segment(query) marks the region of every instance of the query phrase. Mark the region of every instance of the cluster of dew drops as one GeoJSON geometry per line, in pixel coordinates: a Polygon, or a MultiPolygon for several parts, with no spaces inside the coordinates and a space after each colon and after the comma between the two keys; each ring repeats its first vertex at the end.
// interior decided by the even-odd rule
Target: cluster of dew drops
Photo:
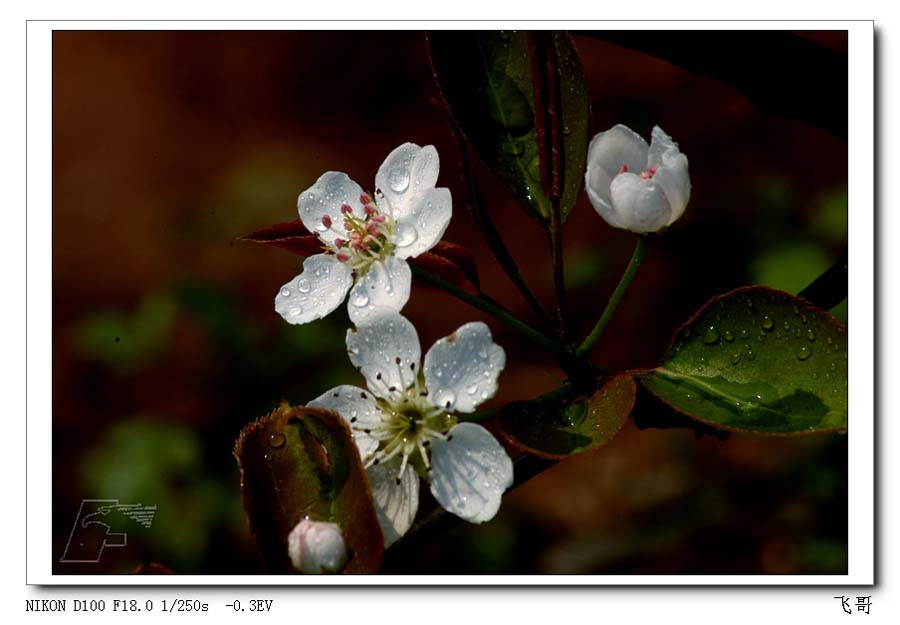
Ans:
{"type": "MultiPolygon", "coordinates": [[[[710,346],[732,344],[739,340],[743,342],[743,351],[739,347],[730,353],[729,360],[732,365],[737,366],[743,361],[753,361],[758,356],[751,342],[754,333],[757,343],[763,344],[769,336],[777,340],[784,338],[805,339],[795,350],[794,355],[799,362],[806,362],[812,357],[817,341],[816,331],[810,326],[808,314],[795,306],[793,310],[795,320],[793,324],[787,318],[779,324],[770,314],[765,314],[754,323],[756,331],[752,328],[741,328],[736,334],[730,329],[721,328],[721,314],[715,313],[715,321],[702,324],[700,337],[703,345],[710,346]]],[[[681,335],[673,351],[678,352],[685,346],[685,342],[694,336],[694,328],[686,326],[681,335]]],[[[836,354],[840,349],[831,336],[827,336],[820,349],[823,354],[836,354]]],[[[826,378],[831,378],[837,372],[838,364],[833,359],[828,366],[830,371],[825,374],[826,378]]],[[[746,303],[750,310],[756,310],[756,306],[751,298],[747,298],[746,303]]],[[[700,364],[704,367],[707,363],[706,357],[700,357],[700,364]]],[[[818,379],[819,374],[814,371],[809,374],[814,379],[818,379]]],[[[846,359],[846,350],[842,356],[846,359]]]]}

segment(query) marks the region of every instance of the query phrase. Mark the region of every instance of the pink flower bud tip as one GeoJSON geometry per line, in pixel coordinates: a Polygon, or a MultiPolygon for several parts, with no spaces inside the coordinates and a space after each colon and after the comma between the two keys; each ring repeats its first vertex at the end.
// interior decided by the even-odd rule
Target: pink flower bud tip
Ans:
{"type": "Polygon", "coordinates": [[[341,205],[341,212],[346,215],[352,213],[352,208],[349,204],[345,203],[341,205]]]}
{"type": "Polygon", "coordinates": [[[347,241],[343,239],[339,238],[334,239],[334,244],[337,248],[341,248],[346,246],[347,245],[347,241]]]}
{"type": "Polygon", "coordinates": [[[369,204],[364,207],[364,208],[366,215],[371,216],[377,212],[377,211],[374,206],[373,206],[369,204]]]}
{"type": "Polygon", "coordinates": [[[366,193],[364,193],[360,195],[359,199],[360,203],[364,206],[368,205],[372,203],[372,198],[366,193]]]}
{"type": "Polygon", "coordinates": [[[345,263],[350,259],[349,255],[348,255],[344,253],[340,252],[336,254],[336,257],[339,262],[345,263]]]}
{"type": "Polygon", "coordinates": [[[321,220],[323,225],[327,228],[330,228],[332,225],[332,220],[330,216],[328,215],[324,215],[321,220]]]}

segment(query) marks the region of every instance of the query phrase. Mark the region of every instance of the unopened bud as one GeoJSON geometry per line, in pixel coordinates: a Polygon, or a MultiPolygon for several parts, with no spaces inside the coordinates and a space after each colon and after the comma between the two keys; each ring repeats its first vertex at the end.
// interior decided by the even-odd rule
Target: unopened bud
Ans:
{"type": "Polygon", "coordinates": [[[292,530],[288,538],[288,552],[294,569],[305,574],[315,574],[338,573],[342,570],[347,561],[347,548],[339,525],[331,522],[321,522],[304,519],[292,530]]]}

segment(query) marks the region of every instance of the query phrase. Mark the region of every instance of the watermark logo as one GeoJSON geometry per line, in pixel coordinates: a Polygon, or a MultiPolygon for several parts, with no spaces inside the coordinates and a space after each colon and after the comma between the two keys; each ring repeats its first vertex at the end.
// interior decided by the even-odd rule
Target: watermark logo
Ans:
{"type": "Polygon", "coordinates": [[[135,523],[146,529],[151,528],[157,505],[129,504],[122,504],[116,499],[83,499],[60,562],[65,563],[98,563],[105,548],[119,548],[127,546],[127,532],[135,523]]]}

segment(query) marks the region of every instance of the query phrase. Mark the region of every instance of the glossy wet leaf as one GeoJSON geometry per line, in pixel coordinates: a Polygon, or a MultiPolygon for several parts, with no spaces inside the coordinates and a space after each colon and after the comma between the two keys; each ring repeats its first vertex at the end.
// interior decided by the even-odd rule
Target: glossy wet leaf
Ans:
{"type": "Polygon", "coordinates": [[[378,571],[383,553],[383,541],[365,474],[348,427],[338,415],[332,412],[304,407],[292,407],[284,405],[244,428],[234,450],[240,468],[243,502],[250,526],[268,568],[277,573],[291,572],[287,541],[290,531],[304,518],[337,523],[341,527],[351,554],[344,573],[369,573],[378,571]]]}
{"type": "MultiPolygon", "coordinates": [[[[450,110],[481,159],[495,172],[529,213],[545,224],[550,222],[550,203],[542,186],[536,133],[531,66],[527,38],[524,32],[479,31],[475,32],[433,31],[428,34],[429,48],[435,77],[450,110]]],[[[586,157],[590,108],[588,87],[579,58],[570,37],[564,33],[553,33],[553,43],[558,63],[562,113],[564,185],[560,207],[563,219],[573,207],[580,191],[586,157]]]]}
{"type": "Polygon", "coordinates": [[[573,402],[535,400],[531,401],[514,402],[504,407],[498,415],[501,431],[509,441],[531,453],[544,458],[557,459],[593,450],[605,444],[616,435],[630,415],[635,400],[636,386],[631,376],[622,374],[612,377],[591,397],[573,402]]]}
{"type": "Polygon", "coordinates": [[[847,331],[825,312],[788,293],[762,287],[747,287],[714,298],[678,331],[670,349],[659,367],[642,378],[643,384],[652,392],[675,409],[697,419],[726,429],[776,434],[788,434],[839,431],[847,429],[847,331]]]}

